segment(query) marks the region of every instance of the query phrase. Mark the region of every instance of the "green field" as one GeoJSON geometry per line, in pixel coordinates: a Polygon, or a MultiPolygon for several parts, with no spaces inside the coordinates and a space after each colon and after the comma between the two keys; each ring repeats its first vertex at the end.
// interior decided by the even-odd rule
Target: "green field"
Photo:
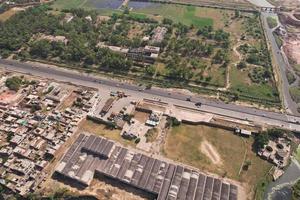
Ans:
{"type": "Polygon", "coordinates": [[[52,6],[55,9],[60,9],[58,10],[66,9],[83,8],[87,9],[90,8],[87,3],[88,3],[88,0],[55,0],[52,6]]]}
{"type": "Polygon", "coordinates": [[[135,9],[134,12],[138,12],[152,15],[157,16],[159,16],[171,19],[175,22],[179,22],[185,24],[185,25],[189,25],[193,24],[197,27],[201,27],[211,25],[213,25],[214,21],[213,19],[208,16],[206,17],[200,17],[198,16],[199,12],[204,12],[204,9],[199,7],[186,6],[174,5],[168,5],[162,4],[162,5],[155,7],[151,7],[140,9],[135,9]]]}

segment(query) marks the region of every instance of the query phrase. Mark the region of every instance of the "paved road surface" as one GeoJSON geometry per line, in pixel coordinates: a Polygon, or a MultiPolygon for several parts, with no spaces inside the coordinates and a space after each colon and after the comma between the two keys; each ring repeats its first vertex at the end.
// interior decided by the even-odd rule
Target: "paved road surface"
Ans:
{"type": "Polygon", "coordinates": [[[277,14],[273,13],[263,12],[261,14],[262,22],[270,44],[272,48],[273,56],[274,54],[275,61],[279,67],[280,76],[281,82],[281,91],[283,96],[284,106],[288,113],[296,115],[299,115],[298,110],[297,112],[298,105],[293,101],[289,92],[289,84],[286,75],[286,71],[288,68],[288,63],[286,63],[284,58],[281,53],[281,51],[277,45],[277,44],[273,35],[273,30],[268,27],[267,20],[268,17],[277,17],[277,14]]]}
{"type": "Polygon", "coordinates": [[[248,0],[249,2],[259,7],[263,7],[274,8],[275,6],[271,4],[266,0],[248,0]]]}
{"type": "Polygon", "coordinates": [[[121,90],[133,96],[137,96],[147,98],[159,98],[163,101],[188,107],[195,108],[195,102],[201,102],[202,106],[198,109],[200,110],[212,113],[240,119],[252,121],[258,124],[266,124],[283,127],[292,130],[300,131],[300,118],[295,116],[282,114],[280,113],[265,111],[233,104],[226,104],[222,102],[203,98],[197,95],[193,95],[190,102],[185,100],[191,96],[177,92],[169,92],[163,89],[156,88],[145,90],[140,86],[124,83],[114,80],[97,77],[90,75],[55,67],[46,67],[42,65],[36,64],[21,63],[16,61],[0,60],[0,67],[5,69],[53,79],[59,81],[69,82],[74,84],[114,91],[121,90]]]}

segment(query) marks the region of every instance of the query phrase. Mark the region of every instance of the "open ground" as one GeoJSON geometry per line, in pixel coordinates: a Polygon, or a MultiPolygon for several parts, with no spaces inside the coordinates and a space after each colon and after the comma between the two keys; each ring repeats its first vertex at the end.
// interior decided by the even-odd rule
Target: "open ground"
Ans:
{"type": "Polygon", "coordinates": [[[240,181],[245,184],[249,194],[256,190],[257,185],[265,175],[271,169],[271,164],[258,157],[254,151],[253,153],[252,146],[254,141],[253,138],[243,138],[235,134],[231,131],[228,131],[223,129],[215,128],[203,125],[196,126],[183,124],[177,127],[173,127],[168,133],[165,146],[163,152],[166,156],[172,159],[189,164],[200,169],[214,173],[240,181]],[[218,164],[214,163],[217,158],[210,158],[211,155],[207,156],[205,152],[201,151],[201,147],[203,142],[211,146],[213,152],[209,152],[211,150],[207,149],[207,154],[215,154],[216,157],[220,157],[218,164]],[[243,165],[244,160],[252,162],[248,170],[239,171],[243,165]]]}

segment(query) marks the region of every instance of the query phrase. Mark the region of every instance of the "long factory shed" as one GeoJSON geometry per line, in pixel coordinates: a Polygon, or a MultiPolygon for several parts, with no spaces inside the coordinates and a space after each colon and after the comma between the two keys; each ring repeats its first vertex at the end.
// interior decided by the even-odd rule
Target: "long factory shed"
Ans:
{"type": "Polygon", "coordinates": [[[88,187],[96,174],[104,175],[155,195],[157,195],[157,200],[173,200],[177,199],[184,200],[237,200],[238,190],[237,186],[229,183],[221,179],[206,175],[198,171],[185,166],[166,162],[128,149],[119,145],[114,142],[101,137],[85,134],[80,134],[79,136],[64,156],[56,168],[55,174],[71,181],[75,181],[84,187],[88,187]]]}

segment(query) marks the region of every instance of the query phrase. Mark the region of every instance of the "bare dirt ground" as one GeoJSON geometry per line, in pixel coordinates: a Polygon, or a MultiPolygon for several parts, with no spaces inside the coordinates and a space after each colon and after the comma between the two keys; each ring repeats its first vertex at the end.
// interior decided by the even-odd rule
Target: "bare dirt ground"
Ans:
{"type": "Polygon", "coordinates": [[[91,186],[87,188],[87,193],[92,194],[100,200],[143,200],[152,199],[154,198],[144,192],[124,184],[122,184],[109,178],[104,177],[100,177],[98,178],[93,180],[91,186]]]}
{"type": "Polygon", "coordinates": [[[218,152],[216,150],[208,141],[204,140],[201,144],[200,148],[201,152],[205,154],[211,161],[214,165],[222,165],[222,161],[220,156],[218,152]]]}
{"type": "Polygon", "coordinates": [[[287,56],[291,59],[297,64],[300,64],[300,34],[298,35],[293,35],[285,40],[284,45],[283,43],[283,48],[287,56]]]}
{"type": "Polygon", "coordinates": [[[151,195],[137,189],[133,188],[121,183],[115,181],[109,178],[103,177],[94,178],[94,179],[89,187],[83,189],[79,189],[75,187],[72,187],[59,181],[53,179],[49,179],[43,184],[47,186],[40,192],[45,195],[50,195],[60,190],[65,189],[75,195],[91,195],[95,197],[100,200],[151,200],[155,198],[151,195]]]}
{"type": "Polygon", "coordinates": [[[140,122],[141,123],[145,123],[149,117],[150,114],[148,113],[136,111],[134,114],[134,118],[140,122]]]}
{"type": "Polygon", "coordinates": [[[66,98],[58,107],[58,109],[62,111],[71,106],[75,100],[77,96],[75,92],[71,92],[67,98],[66,96],[66,98]]]}
{"type": "Polygon", "coordinates": [[[300,1],[298,0],[269,0],[269,2],[277,6],[281,6],[291,8],[296,8],[300,6],[300,1]]]}
{"type": "Polygon", "coordinates": [[[0,98],[1,101],[10,101],[11,99],[15,97],[16,93],[16,92],[9,90],[7,91],[5,91],[1,93],[0,98]]]}

